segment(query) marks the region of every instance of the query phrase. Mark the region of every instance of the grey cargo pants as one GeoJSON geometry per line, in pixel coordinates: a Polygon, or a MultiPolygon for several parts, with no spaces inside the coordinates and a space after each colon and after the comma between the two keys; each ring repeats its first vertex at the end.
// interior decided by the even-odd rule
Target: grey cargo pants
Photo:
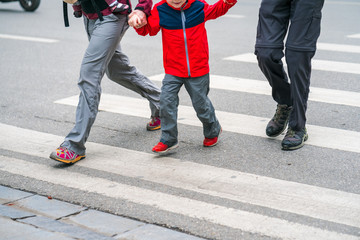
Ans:
{"type": "Polygon", "coordinates": [[[177,121],[179,100],[178,94],[182,85],[184,85],[191,98],[192,104],[196,112],[197,116],[203,125],[203,133],[205,137],[210,138],[218,136],[221,129],[219,122],[215,114],[215,110],[208,96],[209,90],[209,74],[200,77],[184,78],[173,76],[174,75],[165,74],[162,87],[160,104],[161,104],[160,110],[161,114],[162,133],[160,141],[169,146],[175,145],[178,141],[177,137],[178,137],[177,121]]]}
{"type": "Polygon", "coordinates": [[[98,19],[92,20],[84,17],[84,22],[89,41],[89,44],[82,61],[78,83],[80,90],[79,101],[76,112],[76,122],[74,127],[66,137],[61,146],[65,147],[79,154],[85,154],[85,144],[97,114],[101,93],[101,81],[105,73],[113,81],[125,87],[138,93],[149,101],[152,116],[159,116],[160,98],[160,89],[133,66],[131,66],[128,58],[121,50],[120,42],[126,31],[129,28],[126,15],[112,15],[104,16],[103,22],[98,19]]]}

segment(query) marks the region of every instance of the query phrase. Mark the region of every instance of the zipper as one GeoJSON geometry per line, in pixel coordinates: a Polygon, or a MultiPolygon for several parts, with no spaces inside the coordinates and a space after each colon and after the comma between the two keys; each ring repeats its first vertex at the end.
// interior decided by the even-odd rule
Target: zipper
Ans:
{"type": "MultiPolygon", "coordinates": [[[[190,69],[189,52],[188,54],[187,40],[185,24],[186,20],[185,14],[183,10],[183,7],[181,7],[181,15],[183,31],[185,45],[186,59],[188,71],[188,77],[191,77],[190,69]]],[[[184,7],[185,7],[187,3],[186,3],[184,7]]]]}

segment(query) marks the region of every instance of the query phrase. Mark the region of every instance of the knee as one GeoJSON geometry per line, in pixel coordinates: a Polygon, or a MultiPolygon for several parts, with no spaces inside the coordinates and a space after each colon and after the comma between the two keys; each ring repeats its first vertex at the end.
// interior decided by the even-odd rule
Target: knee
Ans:
{"type": "Polygon", "coordinates": [[[135,67],[131,66],[125,61],[120,61],[116,59],[112,59],[107,66],[105,72],[108,78],[112,80],[126,77],[126,75],[131,75],[136,73],[137,71],[135,67]]]}
{"type": "Polygon", "coordinates": [[[261,65],[267,65],[270,63],[277,63],[281,61],[281,60],[284,56],[282,49],[263,48],[256,48],[255,53],[255,54],[257,57],[258,63],[261,65]]]}
{"type": "Polygon", "coordinates": [[[160,97],[160,101],[161,107],[167,108],[171,108],[173,106],[177,104],[177,97],[174,95],[167,94],[163,94],[163,92],[161,92],[160,97]]]}
{"type": "Polygon", "coordinates": [[[117,70],[116,68],[111,66],[112,65],[108,65],[108,66],[105,71],[106,74],[109,79],[114,80],[114,79],[119,78],[119,68],[120,70],[119,66],[120,67],[119,65],[117,70]]]}

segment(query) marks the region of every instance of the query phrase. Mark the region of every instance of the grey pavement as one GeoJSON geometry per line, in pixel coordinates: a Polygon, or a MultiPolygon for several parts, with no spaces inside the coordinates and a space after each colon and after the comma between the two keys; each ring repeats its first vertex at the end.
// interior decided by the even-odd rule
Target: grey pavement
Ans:
{"type": "Polygon", "coordinates": [[[39,240],[43,239],[50,240],[90,239],[99,240],[106,239],[129,240],[202,240],[200,238],[163,227],[138,221],[77,205],[61,201],[54,199],[50,196],[43,196],[15,189],[0,185],[0,235],[2,240],[39,240]]]}

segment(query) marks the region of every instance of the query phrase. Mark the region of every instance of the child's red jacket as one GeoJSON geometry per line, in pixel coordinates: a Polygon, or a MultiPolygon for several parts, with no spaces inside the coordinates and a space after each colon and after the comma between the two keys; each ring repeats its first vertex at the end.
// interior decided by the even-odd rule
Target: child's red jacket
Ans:
{"type": "Polygon", "coordinates": [[[155,35],[162,29],[163,55],[163,62],[166,74],[182,77],[198,77],[209,73],[209,53],[207,35],[205,27],[206,20],[214,19],[225,14],[238,0],[228,0],[226,4],[221,0],[212,5],[210,5],[203,0],[188,0],[181,8],[176,9],[167,4],[165,0],[160,2],[155,4],[148,19],[148,24],[141,28],[136,29],[137,33],[144,36],[148,34],[151,36],[155,35]]]}

